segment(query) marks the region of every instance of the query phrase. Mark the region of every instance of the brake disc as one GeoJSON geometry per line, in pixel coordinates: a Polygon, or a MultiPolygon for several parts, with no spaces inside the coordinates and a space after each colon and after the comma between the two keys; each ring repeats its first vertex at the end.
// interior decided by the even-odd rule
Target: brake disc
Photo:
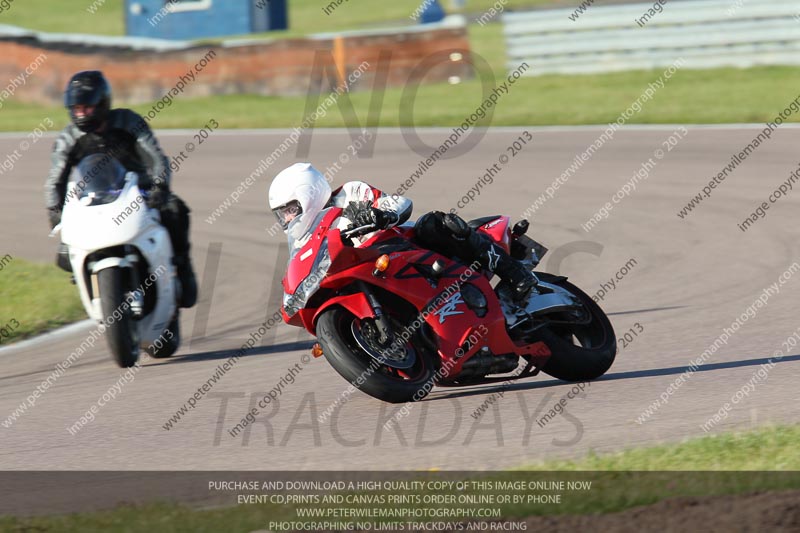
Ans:
{"type": "Polygon", "coordinates": [[[361,349],[371,357],[383,365],[402,370],[412,368],[416,361],[416,356],[414,351],[409,349],[405,344],[398,346],[396,342],[385,347],[380,345],[376,340],[377,332],[367,324],[361,325],[355,320],[351,322],[351,331],[355,340],[361,349]]]}

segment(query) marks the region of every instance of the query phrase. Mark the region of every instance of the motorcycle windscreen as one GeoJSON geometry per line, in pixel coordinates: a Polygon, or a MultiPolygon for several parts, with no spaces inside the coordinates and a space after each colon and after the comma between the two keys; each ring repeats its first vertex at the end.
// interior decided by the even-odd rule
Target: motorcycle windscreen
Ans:
{"type": "Polygon", "coordinates": [[[81,160],[72,170],[67,187],[67,201],[75,199],[85,206],[91,206],[107,204],[116,200],[124,189],[126,170],[117,159],[107,154],[92,154],[81,160]]]}
{"type": "MultiPolygon", "coordinates": [[[[292,235],[291,231],[293,224],[302,223],[299,216],[290,222],[287,228],[288,243],[290,252],[290,257],[288,263],[290,265],[295,256],[301,249],[306,250],[309,242],[308,238],[318,232],[327,230],[327,227],[322,227],[322,223],[327,215],[334,209],[329,207],[322,210],[316,215],[310,225],[307,233],[297,239],[292,235]]],[[[301,276],[304,277],[309,274],[306,270],[301,276]]]]}

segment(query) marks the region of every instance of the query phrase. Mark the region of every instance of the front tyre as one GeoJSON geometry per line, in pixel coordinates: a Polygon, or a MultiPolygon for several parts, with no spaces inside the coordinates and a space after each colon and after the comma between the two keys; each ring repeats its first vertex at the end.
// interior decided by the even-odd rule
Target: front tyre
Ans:
{"type": "Polygon", "coordinates": [[[109,347],[115,360],[119,366],[125,368],[134,366],[138,360],[139,350],[139,342],[136,323],[133,319],[131,311],[129,306],[123,309],[126,291],[123,285],[123,274],[120,268],[115,267],[103,269],[97,273],[101,304],[109,347]]]}
{"type": "Polygon", "coordinates": [[[435,375],[434,359],[425,349],[413,347],[422,345],[411,341],[420,333],[413,335],[406,345],[407,349],[414,350],[415,361],[411,368],[400,370],[380,363],[364,351],[359,345],[353,334],[353,323],[359,324],[357,317],[340,307],[332,307],[321,314],[317,322],[316,333],[326,358],[333,368],[345,379],[361,391],[380,400],[391,403],[402,403],[420,400],[426,396],[433,387],[435,375]]]}
{"type": "Polygon", "coordinates": [[[604,311],[589,296],[576,286],[561,278],[550,274],[537,272],[537,276],[543,281],[561,286],[579,299],[592,318],[588,324],[572,324],[556,325],[541,329],[540,337],[550,348],[552,355],[540,370],[551,376],[567,381],[587,381],[599,378],[610,368],[615,359],[617,348],[617,340],[611,323],[604,311]]]}

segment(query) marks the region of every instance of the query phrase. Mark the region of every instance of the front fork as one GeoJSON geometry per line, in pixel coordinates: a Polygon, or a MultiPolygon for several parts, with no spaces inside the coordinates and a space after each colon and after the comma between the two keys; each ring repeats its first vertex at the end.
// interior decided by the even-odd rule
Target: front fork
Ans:
{"type": "MultiPolygon", "coordinates": [[[[124,280],[127,284],[126,291],[130,296],[129,304],[134,318],[139,319],[144,315],[145,297],[143,291],[139,290],[141,286],[140,263],[140,259],[134,247],[130,245],[123,245],[123,256],[128,265],[123,271],[125,275],[124,280]]],[[[90,275],[90,279],[92,287],[92,291],[96,298],[99,294],[98,272],[93,270],[90,275]]]]}
{"type": "Polygon", "coordinates": [[[375,323],[379,336],[378,340],[380,344],[385,345],[393,335],[391,327],[385,314],[383,313],[381,304],[375,296],[368,285],[364,282],[359,280],[357,283],[359,290],[365,294],[367,300],[375,315],[375,323]]]}

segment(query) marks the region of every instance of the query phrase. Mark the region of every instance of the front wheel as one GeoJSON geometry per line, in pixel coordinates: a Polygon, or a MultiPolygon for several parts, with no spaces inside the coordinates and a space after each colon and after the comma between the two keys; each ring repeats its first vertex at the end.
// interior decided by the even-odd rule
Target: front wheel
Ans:
{"type": "Polygon", "coordinates": [[[102,311],[106,328],[106,334],[113,357],[119,366],[125,368],[134,366],[138,360],[139,350],[139,342],[136,323],[133,319],[130,307],[123,306],[126,292],[123,283],[122,272],[120,268],[115,267],[104,269],[97,273],[102,311]]]}
{"type": "Polygon", "coordinates": [[[417,401],[425,397],[433,387],[435,375],[434,359],[427,349],[414,347],[422,345],[418,342],[412,342],[419,333],[415,333],[405,345],[405,349],[413,351],[414,364],[408,368],[400,369],[381,363],[363,350],[353,332],[360,330],[362,321],[341,307],[334,307],[322,313],[318,319],[316,331],[326,359],[340,375],[361,391],[380,400],[391,403],[400,403],[417,401]]]}
{"type": "Polygon", "coordinates": [[[544,373],[566,381],[585,381],[597,379],[609,369],[614,361],[617,349],[616,337],[611,323],[604,311],[586,294],[576,286],[559,277],[550,274],[537,272],[537,276],[543,281],[561,286],[579,299],[590,315],[590,321],[586,324],[565,324],[553,325],[542,329],[539,334],[541,338],[550,348],[552,355],[541,369],[544,373]]]}

